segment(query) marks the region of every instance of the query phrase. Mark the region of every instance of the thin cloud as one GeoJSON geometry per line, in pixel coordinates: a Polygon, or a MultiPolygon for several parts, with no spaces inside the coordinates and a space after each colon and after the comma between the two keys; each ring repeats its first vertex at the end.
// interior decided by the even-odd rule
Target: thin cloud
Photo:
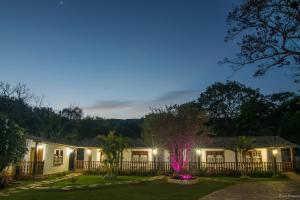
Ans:
{"type": "Polygon", "coordinates": [[[134,102],[132,101],[124,101],[111,100],[107,101],[99,101],[94,104],[90,106],[85,107],[84,109],[91,110],[104,110],[119,109],[126,108],[132,106],[134,102]]]}
{"type": "Polygon", "coordinates": [[[193,90],[178,90],[174,91],[170,91],[162,94],[150,100],[142,101],[121,101],[117,100],[103,101],[99,101],[94,104],[90,106],[85,107],[84,110],[89,115],[105,117],[112,118],[136,118],[141,117],[147,114],[154,108],[162,107],[166,105],[179,104],[187,102],[195,99],[199,95],[199,91],[193,90]]]}

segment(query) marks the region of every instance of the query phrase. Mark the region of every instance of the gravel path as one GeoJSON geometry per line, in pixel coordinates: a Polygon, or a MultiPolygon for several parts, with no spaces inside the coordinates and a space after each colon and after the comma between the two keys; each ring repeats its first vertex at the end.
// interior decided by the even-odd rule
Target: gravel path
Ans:
{"type": "Polygon", "coordinates": [[[218,191],[212,193],[200,199],[201,200],[274,200],[278,199],[285,200],[295,200],[300,199],[300,177],[298,176],[290,175],[291,180],[285,181],[272,181],[252,182],[237,184],[218,191]]]}

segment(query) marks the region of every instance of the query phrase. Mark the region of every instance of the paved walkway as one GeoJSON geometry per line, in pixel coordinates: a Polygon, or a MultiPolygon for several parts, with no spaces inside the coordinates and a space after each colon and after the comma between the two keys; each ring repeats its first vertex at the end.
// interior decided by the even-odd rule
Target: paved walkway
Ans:
{"type": "Polygon", "coordinates": [[[300,177],[294,174],[288,175],[291,180],[285,181],[272,181],[252,182],[237,184],[218,191],[212,193],[200,199],[201,200],[241,200],[239,199],[246,200],[274,200],[278,199],[283,200],[293,200],[300,199],[300,177]]]}

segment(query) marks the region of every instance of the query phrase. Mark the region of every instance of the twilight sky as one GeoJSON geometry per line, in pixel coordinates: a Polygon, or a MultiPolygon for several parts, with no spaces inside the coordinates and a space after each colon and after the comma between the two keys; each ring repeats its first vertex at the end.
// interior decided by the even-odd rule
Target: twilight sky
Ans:
{"type": "Polygon", "coordinates": [[[298,86],[293,82],[289,71],[274,70],[261,78],[252,78],[254,68],[250,67],[242,70],[232,76],[232,71],[230,67],[216,63],[226,56],[233,56],[237,49],[234,43],[227,44],[223,41],[226,31],[226,17],[231,7],[237,0],[117,0],[8,0],[0,0],[0,80],[13,84],[20,82],[25,84],[38,95],[45,95],[45,105],[58,109],[72,105],[76,105],[84,109],[85,114],[101,116],[107,118],[135,118],[140,117],[148,113],[150,108],[163,106],[167,104],[179,103],[196,99],[207,86],[217,81],[236,80],[255,88],[260,88],[263,93],[267,93],[283,91],[296,91],[298,86]]]}

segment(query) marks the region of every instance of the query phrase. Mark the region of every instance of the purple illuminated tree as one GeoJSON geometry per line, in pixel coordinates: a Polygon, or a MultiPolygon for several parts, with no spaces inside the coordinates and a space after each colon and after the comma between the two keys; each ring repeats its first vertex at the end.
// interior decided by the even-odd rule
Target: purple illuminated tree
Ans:
{"type": "Polygon", "coordinates": [[[189,161],[192,148],[196,146],[200,138],[203,138],[208,132],[206,128],[205,129],[206,118],[203,112],[193,103],[188,103],[179,106],[177,105],[171,106],[164,109],[156,109],[150,114],[146,116],[143,125],[143,137],[145,141],[151,144],[155,147],[162,147],[168,149],[170,153],[171,166],[174,171],[178,173],[185,170],[188,166],[189,161]]]}

